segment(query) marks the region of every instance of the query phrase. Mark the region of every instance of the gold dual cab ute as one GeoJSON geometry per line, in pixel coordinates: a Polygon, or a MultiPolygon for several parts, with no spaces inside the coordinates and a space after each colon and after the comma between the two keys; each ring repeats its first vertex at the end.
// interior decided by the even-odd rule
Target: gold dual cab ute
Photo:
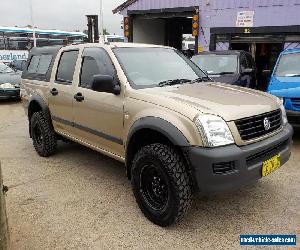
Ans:
{"type": "Polygon", "coordinates": [[[133,192],[139,207],[149,220],[161,226],[167,226],[177,222],[184,216],[190,206],[194,191],[209,192],[222,191],[239,187],[269,174],[287,162],[290,156],[293,130],[287,121],[285,110],[280,99],[268,94],[249,89],[211,82],[207,75],[192,62],[173,48],[152,45],[121,43],[109,44],[84,44],[61,47],[34,48],[29,55],[27,66],[23,73],[21,92],[25,109],[29,120],[29,131],[35,149],[40,156],[47,157],[55,153],[57,146],[57,141],[66,139],[77,142],[120,161],[125,163],[127,176],[131,180],[133,192]]]}

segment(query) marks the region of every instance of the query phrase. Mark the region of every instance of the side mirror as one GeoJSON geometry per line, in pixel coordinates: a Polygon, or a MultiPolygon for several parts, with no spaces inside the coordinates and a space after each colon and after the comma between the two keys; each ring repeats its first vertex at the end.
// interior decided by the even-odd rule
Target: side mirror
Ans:
{"type": "Polygon", "coordinates": [[[254,69],[250,68],[246,68],[242,70],[242,73],[245,74],[252,74],[254,71],[254,69]]]}
{"type": "Polygon", "coordinates": [[[120,85],[116,84],[115,85],[114,79],[112,76],[108,75],[94,75],[93,77],[92,90],[99,92],[103,92],[110,93],[117,95],[119,95],[121,91],[120,85]]]}

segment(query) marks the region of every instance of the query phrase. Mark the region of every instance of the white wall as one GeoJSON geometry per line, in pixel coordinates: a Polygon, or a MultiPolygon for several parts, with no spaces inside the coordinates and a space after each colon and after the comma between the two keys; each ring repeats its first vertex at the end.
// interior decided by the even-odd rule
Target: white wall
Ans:
{"type": "Polygon", "coordinates": [[[15,60],[27,60],[28,56],[28,51],[14,50],[0,50],[0,62],[11,62],[15,60]]]}
{"type": "Polygon", "coordinates": [[[133,42],[138,43],[144,43],[160,45],[164,45],[165,41],[165,21],[161,19],[147,19],[135,18],[133,21],[133,42]]]}

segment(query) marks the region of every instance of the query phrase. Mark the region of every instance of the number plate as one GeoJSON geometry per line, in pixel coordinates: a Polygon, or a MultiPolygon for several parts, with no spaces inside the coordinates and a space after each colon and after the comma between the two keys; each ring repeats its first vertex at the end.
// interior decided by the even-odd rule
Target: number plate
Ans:
{"type": "Polygon", "coordinates": [[[277,170],[281,165],[280,155],[277,155],[268,160],[263,162],[262,172],[262,176],[264,177],[277,170]]]}

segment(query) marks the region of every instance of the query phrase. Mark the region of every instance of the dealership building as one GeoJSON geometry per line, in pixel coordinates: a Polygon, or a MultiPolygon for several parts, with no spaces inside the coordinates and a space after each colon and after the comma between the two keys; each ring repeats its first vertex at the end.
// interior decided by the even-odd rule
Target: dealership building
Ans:
{"type": "Polygon", "coordinates": [[[124,32],[129,42],[138,42],[166,45],[181,49],[184,34],[193,34],[196,40],[195,45],[195,53],[210,50],[224,50],[233,49],[249,51],[256,60],[262,54],[267,54],[270,59],[270,65],[274,63],[279,53],[284,49],[300,47],[300,0],[128,0],[112,11],[115,13],[119,13],[124,16],[124,32]],[[193,31],[196,27],[197,32],[193,31]],[[193,23],[197,20],[197,24],[193,23]]]}

